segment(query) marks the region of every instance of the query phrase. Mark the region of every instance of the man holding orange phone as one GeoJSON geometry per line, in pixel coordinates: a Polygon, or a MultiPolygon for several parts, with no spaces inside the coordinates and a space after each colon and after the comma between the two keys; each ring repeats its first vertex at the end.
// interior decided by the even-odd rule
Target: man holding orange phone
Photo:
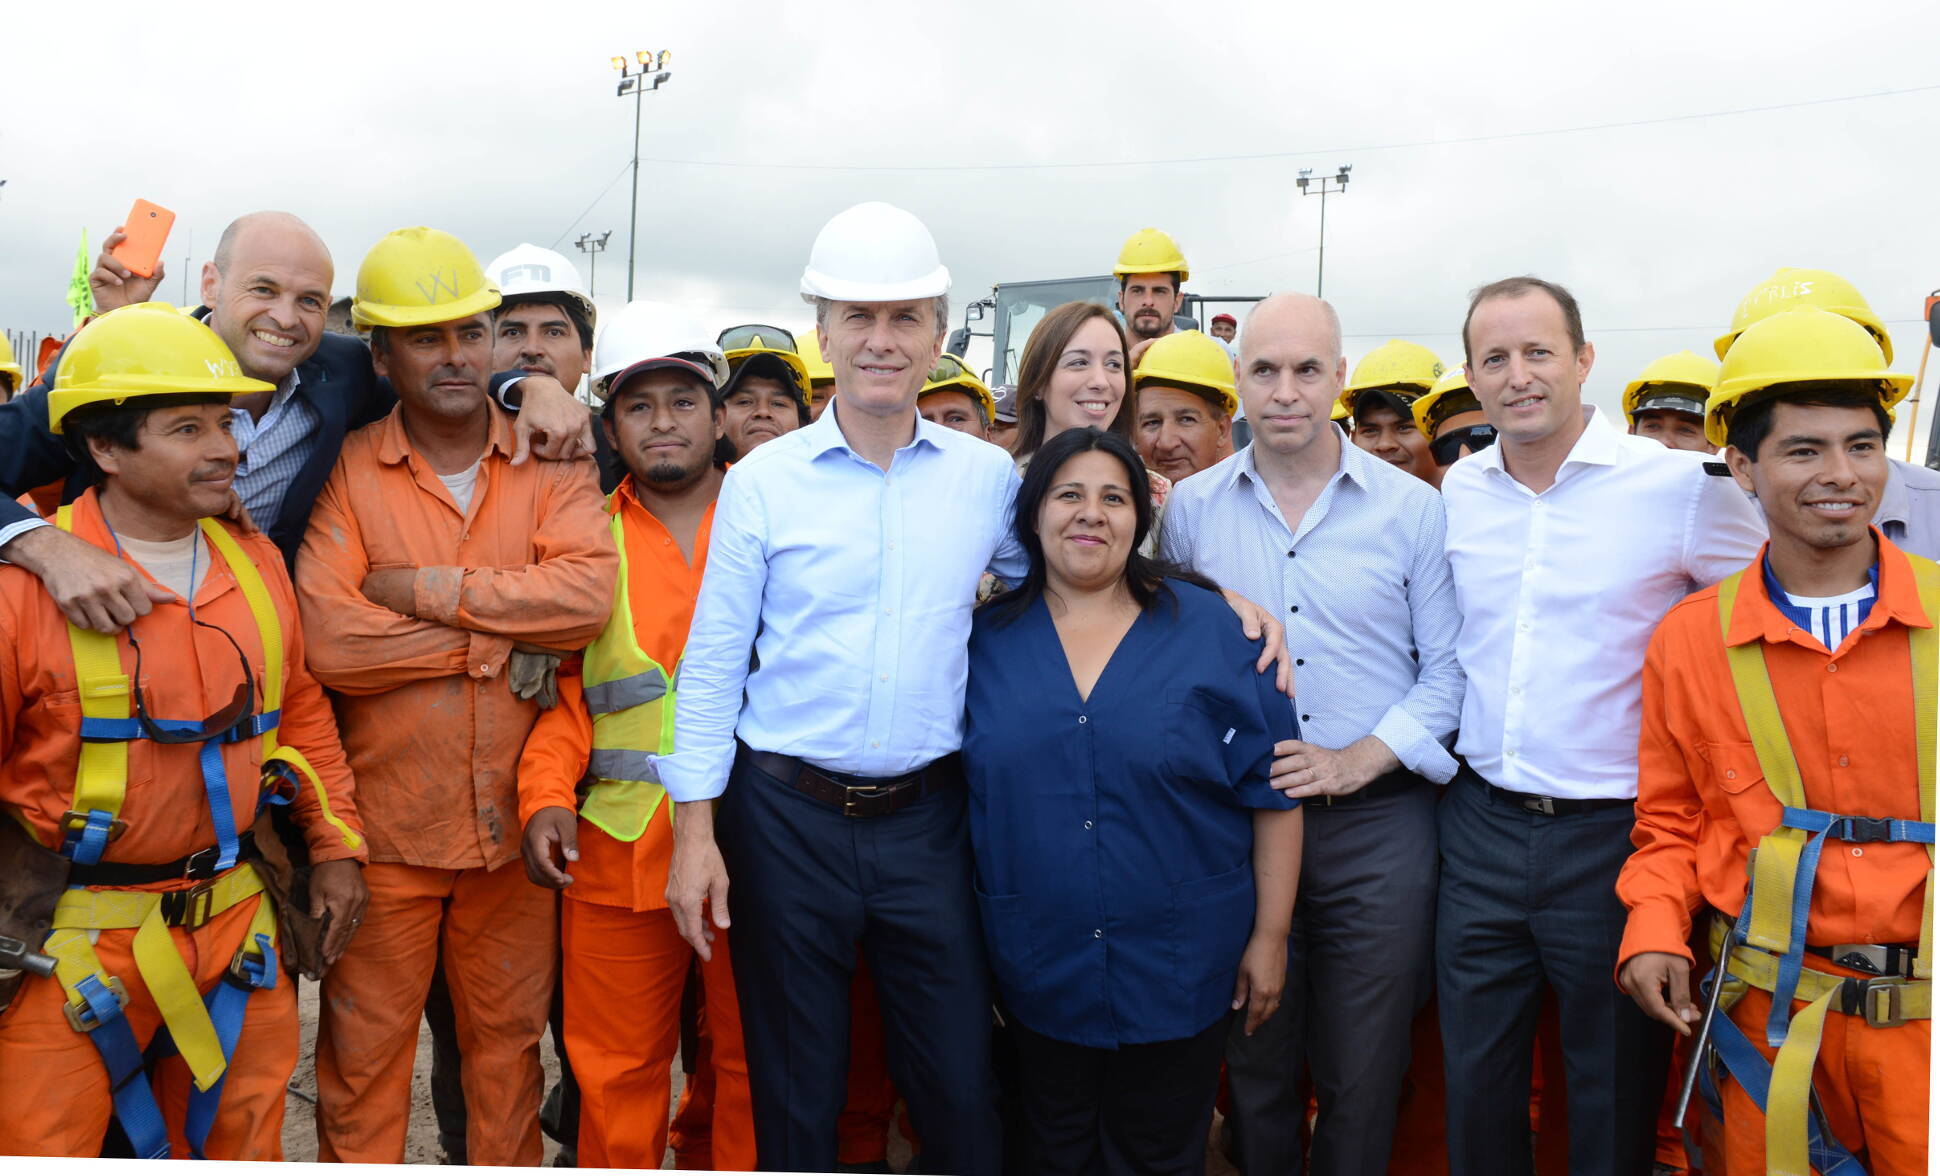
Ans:
{"type": "MultiPolygon", "coordinates": [[[[201,274],[202,317],[233,351],[245,376],[274,385],[274,391],[236,398],[235,430],[242,456],[234,482],[240,503],[286,556],[293,559],[314,502],[348,432],[387,416],[397,398],[372,370],[369,352],[360,341],[323,330],[334,273],[329,251],[310,226],[289,213],[259,211],[231,222],[201,274]]],[[[35,573],[73,624],[104,633],[117,632],[169,596],[125,561],[52,528],[9,499],[31,489],[66,479],[67,499],[86,489],[73,455],[46,429],[47,396],[61,359],[57,356],[41,380],[0,410],[0,558],[35,573]]],[[[515,412],[516,462],[530,452],[547,459],[568,459],[592,452],[590,414],[556,380],[518,372],[494,375],[493,394],[515,412]]],[[[152,298],[165,273],[158,256],[148,277],[126,264],[129,225],[111,235],[90,279],[101,311],[152,298]]]]}

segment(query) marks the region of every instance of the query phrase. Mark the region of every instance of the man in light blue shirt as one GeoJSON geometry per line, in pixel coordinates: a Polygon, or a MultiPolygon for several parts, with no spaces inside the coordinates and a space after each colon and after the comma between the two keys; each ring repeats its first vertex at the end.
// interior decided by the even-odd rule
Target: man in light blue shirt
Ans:
{"type": "Polygon", "coordinates": [[[1000,1170],[1001,1143],[989,1049],[989,983],[973,897],[959,750],[971,605],[985,569],[1014,580],[1026,567],[1007,525],[1018,478],[1003,450],[919,419],[914,399],[943,346],[949,278],[926,228],[906,211],[867,203],[839,215],[819,235],[802,283],[837,380],[837,399],[816,423],[763,445],[730,470],[716,506],[702,591],[678,678],[676,753],[658,761],[660,780],[677,806],[668,899],[682,932],[704,957],[728,919],[728,877],[735,879],[733,960],[748,1052],[759,1160],[764,1170],[833,1171],[846,1075],[850,978],[859,942],[876,981],[890,1040],[890,1063],[933,1170],[982,1175],[1000,1170]]]}
{"type": "Polygon", "coordinates": [[[1289,973],[1281,1008],[1251,1036],[1234,1031],[1227,1050],[1234,1160],[1246,1172],[1299,1172],[1305,1111],[1302,1070],[1311,1076],[1321,1110],[1311,1147],[1311,1171],[1323,1175],[1386,1172],[1414,1015],[1431,991],[1437,852],[1434,785],[1451,780],[1458,767],[1450,752],[1465,687],[1455,648],[1460,625],[1445,548],[1445,518],[1440,497],[1428,484],[1350,443],[1328,416],[1346,375],[1337,318],[1329,304],[1305,295],[1276,295],[1252,309],[1242,339],[1236,382],[1255,436],[1248,447],[1174,488],[1162,535],[1163,555],[1281,613],[1295,672],[1302,739],[1281,745],[1274,783],[1309,801],[1300,893],[1288,955],[1289,973]]]}

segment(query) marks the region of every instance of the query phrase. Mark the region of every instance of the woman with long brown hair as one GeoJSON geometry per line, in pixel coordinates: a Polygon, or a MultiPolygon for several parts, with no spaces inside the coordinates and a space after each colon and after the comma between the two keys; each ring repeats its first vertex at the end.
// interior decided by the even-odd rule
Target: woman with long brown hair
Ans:
{"type": "MultiPolygon", "coordinates": [[[[1017,431],[1011,450],[1021,473],[1042,443],[1071,428],[1094,427],[1132,441],[1135,403],[1130,394],[1130,348],[1123,327],[1112,310],[1099,302],[1073,301],[1054,308],[1039,322],[1026,343],[1019,370],[1016,397],[1017,431]]],[[[1148,470],[1153,508],[1162,508],[1171,482],[1148,470]]]]}

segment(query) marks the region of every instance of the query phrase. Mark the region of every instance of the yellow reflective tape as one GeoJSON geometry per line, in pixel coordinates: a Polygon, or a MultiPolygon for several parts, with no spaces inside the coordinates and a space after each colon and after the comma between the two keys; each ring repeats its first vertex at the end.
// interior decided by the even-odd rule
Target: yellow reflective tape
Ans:
{"type": "Polygon", "coordinates": [[[277,747],[268,760],[286,762],[296,769],[301,779],[307,780],[314,794],[324,820],[337,829],[345,846],[354,849],[363,845],[363,838],[335,814],[331,808],[326,790],[318,775],[301,752],[292,747],[286,745],[277,747]]]}
{"type": "Polygon", "coordinates": [[[1772,1068],[1765,1110],[1767,1176],[1813,1176],[1809,1163],[1807,1126],[1810,1104],[1812,1071],[1819,1050],[1826,1014],[1836,990],[1829,990],[1793,1015],[1785,1043],[1778,1049],[1772,1068]]]}
{"type": "MultiPolygon", "coordinates": [[[[266,712],[279,710],[282,702],[285,661],[280,618],[261,574],[227,530],[214,519],[206,518],[200,521],[203,532],[211,544],[224,558],[246,601],[259,632],[265,659],[264,708],[266,712]]],[[[262,753],[265,760],[277,749],[277,730],[273,728],[264,734],[262,753]]]]}

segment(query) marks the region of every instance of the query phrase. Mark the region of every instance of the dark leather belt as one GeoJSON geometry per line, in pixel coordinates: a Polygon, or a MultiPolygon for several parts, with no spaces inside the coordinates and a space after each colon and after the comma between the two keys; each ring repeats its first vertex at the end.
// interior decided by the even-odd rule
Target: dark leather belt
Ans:
{"type": "Polygon", "coordinates": [[[814,767],[799,758],[747,748],[745,752],[756,768],[813,798],[838,809],[849,818],[869,818],[885,816],[934,793],[963,786],[964,780],[960,755],[952,753],[918,770],[898,777],[868,777],[828,771],[814,767]]]}
{"type": "MultiPolygon", "coordinates": [[[[88,865],[75,864],[70,869],[68,884],[72,886],[97,886],[111,888],[125,888],[177,880],[206,880],[217,876],[216,864],[219,860],[220,847],[212,846],[169,863],[147,864],[105,862],[88,865]]],[[[253,831],[247,831],[239,839],[237,862],[257,857],[253,831]]]]}
{"type": "Polygon", "coordinates": [[[1806,953],[1830,960],[1835,964],[1874,976],[1911,977],[1917,952],[1917,944],[1840,944],[1828,946],[1813,946],[1808,944],[1805,949],[1806,953]]]}
{"type": "Polygon", "coordinates": [[[1323,807],[1336,808],[1388,797],[1415,787],[1424,787],[1429,784],[1427,780],[1404,768],[1395,770],[1376,778],[1355,792],[1337,796],[1324,796],[1308,798],[1307,803],[1319,802],[1323,807]]]}
{"type": "Polygon", "coordinates": [[[1634,808],[1634,798],[1599,798],[1589,799],[1559,798],[1519,792],[1497,788],[1464,763],[1459,778],[1465,777],[1481,787],[1492,801],[1509,804],[1535,814],[1547,816],[1561,816],[1603,811],[1618,808],[1634,808]]]}

